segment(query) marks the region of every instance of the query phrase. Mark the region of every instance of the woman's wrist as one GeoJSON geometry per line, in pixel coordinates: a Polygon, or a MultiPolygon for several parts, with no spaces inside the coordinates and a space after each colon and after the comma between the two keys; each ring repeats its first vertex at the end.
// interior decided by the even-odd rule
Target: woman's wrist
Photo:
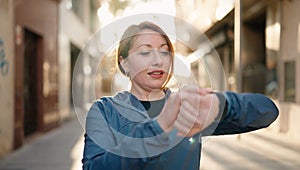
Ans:
{"type": "Polygon", "coordinates": [[[224,94],[220,92],[212,92],[218,97],[219,103],[219,109],[218,114],[215,119],[215,121],[221,121],[226,117],[227,111],[227,106],[228,104],[226,98],[224,94]]]}
{"type": "Polygon", "coordinates": [[[164,118],[164,115],[160,115],[156,120],[158,124],[163,131],[167,133],[171,131],[173,126],[168,122],[167,118],[164,118]]]}

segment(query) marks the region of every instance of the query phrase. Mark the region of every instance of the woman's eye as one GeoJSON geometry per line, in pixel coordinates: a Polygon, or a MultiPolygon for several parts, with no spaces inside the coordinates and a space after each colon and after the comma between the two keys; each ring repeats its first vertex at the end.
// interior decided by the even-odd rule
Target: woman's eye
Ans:
{"type": "Polygon", "coordinates": [[[144,56],[150,55],[151,52],[149,51],[142,51],[138,53],[141,55],[144,56]]]}
{"type": "Polygon", "coordinates": [[[170,54],[170,52],[166,50],[161,50],[160,53],[160,55],[165,56],[169,56],[170,54]]]}

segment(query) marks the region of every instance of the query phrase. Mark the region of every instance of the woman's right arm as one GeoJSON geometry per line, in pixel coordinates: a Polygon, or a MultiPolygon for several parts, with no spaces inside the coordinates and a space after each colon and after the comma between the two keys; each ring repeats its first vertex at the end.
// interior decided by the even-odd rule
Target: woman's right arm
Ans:
{"type": "Polygon", "coordinates": [[[123,157],[120,156],[109,152],[104,149],[97,144],[86,134],[85,135],[84,156],[82,160],[83,166],[83,170],[89,170],[110,169],[131,169],[129,168],[134,167],[142,169],[144,160],[140,159],[129,158],[123,157]]]}
{"type": "Polygon", "coordinates": [[[87,170],[96,169],[132,169],[132,167],[141,169],[147,162],[150,157],[157,154],[164,146],[168,146],[169,139],[167,135],[163,133],[163,132],[156,120],[145,122],[135,122],[129,123],[122,127],[120,133],[112,128],[111,123],[116,123],[115,126],[119,123],[117,119],[118,113],[112,113],[106,114],[104,110],[110,107],[99,102],[95,102],[88,113],[86,121],[86,129],[83,161],[83,169],[87,170]]]}

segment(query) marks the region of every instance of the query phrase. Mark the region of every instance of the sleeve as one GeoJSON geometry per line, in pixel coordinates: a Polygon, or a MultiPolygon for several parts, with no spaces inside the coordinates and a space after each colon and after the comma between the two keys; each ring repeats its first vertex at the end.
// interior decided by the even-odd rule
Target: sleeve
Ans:
{"type": "MultiPolygon", "coordinates": [[[[168,146],[168,137],[163,131],[155,120],[146,122],[132,122],[127,124],[123,127],[121,127],[121,132],[113,129],[108,122],[115,121],[116,127],[118,124],[117,116],[111,115],[114,117],[107,118],[104,113],[107,107],[95,102],[88,114],[86,121],[86,131],[85,138],[84,153],[82,161],[84,170],[101,169],[142,169],[148,159],[161,149],[164,148],[161,146],[168,146]]],[[[111,113],[116,115],[118,113],[111,113]]]]}
{"type": "Polygon", "coordinates": [[[227,92],[217,93],[220,103],[220,112],[218,118],[208,128],[204,130],[202,135],[206,136],[209,135],[218,135],[235,134],[247,132],[267,127],[273,122],[275,121],[279,113],[278,109],[271,99],[261,94],[255,93],[241,93],[227,92]]]}

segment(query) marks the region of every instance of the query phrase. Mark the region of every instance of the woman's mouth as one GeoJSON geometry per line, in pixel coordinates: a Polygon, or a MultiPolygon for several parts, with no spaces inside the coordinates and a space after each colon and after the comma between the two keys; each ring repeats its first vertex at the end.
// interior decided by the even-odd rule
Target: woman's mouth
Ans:
{"type": "Polygon", "coordinates": [[[155,70],[148,73],[148,76],[149,74],[152,78],[156,78],[157,79],[162,77],[164,73],[164,71],[160,70],[155,70]]]}

